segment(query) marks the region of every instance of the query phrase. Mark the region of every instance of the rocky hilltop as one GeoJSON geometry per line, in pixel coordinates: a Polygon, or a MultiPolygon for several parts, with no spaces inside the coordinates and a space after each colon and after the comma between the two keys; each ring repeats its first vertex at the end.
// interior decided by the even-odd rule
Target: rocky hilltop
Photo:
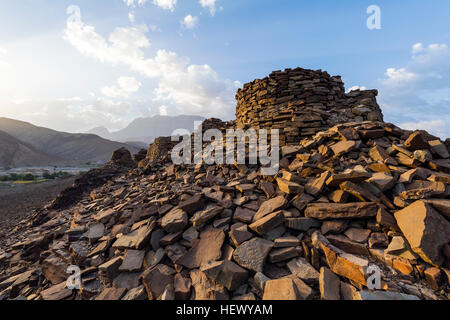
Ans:
{"type": "Polygon", "coordinates": [[[299,69],[289,69],[245,85],[237,94],[237,120],[226,123],[216,119],[206,120],[204,127],[229,128],[281,128],[280,172],[275,176],[262,176],[259,165],[174,165],[167,154],[172,147],[170,139],[161,137],[149,149],[133,156],[123,149],[115,152],[108,166],[88,173],[45,208],[34,213],[3,237],[0,255],[0,299],[56,300],[67,299],[123,300],[220,299],[251,300],[306,300],[313,299],[336,300],[443,300],[449,298],[450,260],[450,168],[449,143],[422,131],[411,132],[383,122],[382,113],[376,102],[376,91],[358,91],[345,94],[341,80],[324,72],[299,69]],[[81,269],[79,287],[67,289],[68,268],[73,264],[81,269]]]}

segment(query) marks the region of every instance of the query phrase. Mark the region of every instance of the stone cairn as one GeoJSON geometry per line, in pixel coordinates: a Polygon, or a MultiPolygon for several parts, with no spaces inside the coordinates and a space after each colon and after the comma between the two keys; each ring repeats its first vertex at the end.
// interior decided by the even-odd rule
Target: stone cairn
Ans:
{"type": "Polygon", "coordinates": [[[302,138],[312,136],[316,133],[327,129],[335,124],[344,122],[369,120],[376,121],[383,121],[383,116],[375,98],[377,94],[377,90],[361,91],[354,91],[345,95],[344,84],[339,76],[330,76],[327,72],[308,70],[300,68],[272,72],[267,78],[258,79],[246,84],[237,92],[236,123],[237,128],[280,129],[280,145],[297,144],[302,138]]]}

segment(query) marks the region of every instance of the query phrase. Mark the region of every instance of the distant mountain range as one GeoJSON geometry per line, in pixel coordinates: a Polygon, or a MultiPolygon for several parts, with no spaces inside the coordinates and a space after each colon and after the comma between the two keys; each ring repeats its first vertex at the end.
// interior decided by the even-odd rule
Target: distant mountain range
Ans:
{"type": "Polygon", "coordinates": [[[199,116],[191,116],[187,115],[173,116],[163,116],[157,115],[157,116],[142,118],[138,118],[133,121],[125,128],[119,131],[111,132],[106,127],[98,127],[86,132],[91,134],[95,134],[106,139],[129,143],[134,145],[138,143],[144,143],[148,144],[152,143],[155,138],[161,136],[170,136],[176,129],[185,129],[191,132],[194,130],[194,123],[197,121],[202,122],[206,118],[199,116]]]}
{"type": "Polygon", "coordinates": [[[89,163],[106,163],[110,158],[113,151],[123,147],[127,148],[130,152],[135,153],[140,149],[139,145],[122,143],[108,140],[93,134],[75,134],[57,131],[42,127],[39,127],[26,122],[0,117],[0,167],[40,166],[51,165],[77,165],[89,163]]]}

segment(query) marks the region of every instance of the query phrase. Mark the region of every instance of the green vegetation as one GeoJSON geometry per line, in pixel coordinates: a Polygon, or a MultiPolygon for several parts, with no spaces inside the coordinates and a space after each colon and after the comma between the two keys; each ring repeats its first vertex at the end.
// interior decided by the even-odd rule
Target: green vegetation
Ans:
{"type": "Polygon", "coordinates": [[[59,172],[50,173],[49,171],[44,171],[43,176],[44,179],[46,179],[50,180],[63,177],[67,177],[70,176],[70,173],[61,171],[59,172]]]}
{"type": "Polygon", "coordinates": [[[38,179],[39,177],[30,173],[26,173],[22,174],[12,173],[8,175],[6,175],[0,176],[0,182],[12,182],[16,183],[20,182],[25,183],[36,182],[40,182],[48,180],[51,180],[64,177],[67,177],[71,175],[70,173],[61,171],[59,172],[50,173],[49,171],[44,171],[43,176],[42,174],[42,179],[38,179]]]}

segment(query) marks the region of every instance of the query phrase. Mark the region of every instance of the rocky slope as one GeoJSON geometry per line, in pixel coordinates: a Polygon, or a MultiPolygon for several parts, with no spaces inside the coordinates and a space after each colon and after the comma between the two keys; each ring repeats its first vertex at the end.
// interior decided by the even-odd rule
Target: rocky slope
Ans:
{"type": "MultiPolygon", "coordinates": [[[[126,300],[161,299],[307,300],[312,299],[337,300],[445,300],[450,298],[450,199],[450,166],[449,145],[422,131],[406,131],[386,122],[357,120],[335,125],[311,135],[297,137],[298,142],[281,147],[280,173],[273,177],[260,175],[260,165],[173,165],[167,155],[169,140],[161,138],[151,146],[144,160],[142,154],[132,157],[124,149],[115,153],[109,165],[88,174],[49,206],[35,213],[8,233],[0,253],[0,299],[20,298],[52,300],[69,299],[126,300]],[[74,290],[66,288],[67,267],[74,264],[81,268],[81,286],[74,290]]],[[[214,120],[206,124],[222,128],[235,125],[214,120]]]]}

